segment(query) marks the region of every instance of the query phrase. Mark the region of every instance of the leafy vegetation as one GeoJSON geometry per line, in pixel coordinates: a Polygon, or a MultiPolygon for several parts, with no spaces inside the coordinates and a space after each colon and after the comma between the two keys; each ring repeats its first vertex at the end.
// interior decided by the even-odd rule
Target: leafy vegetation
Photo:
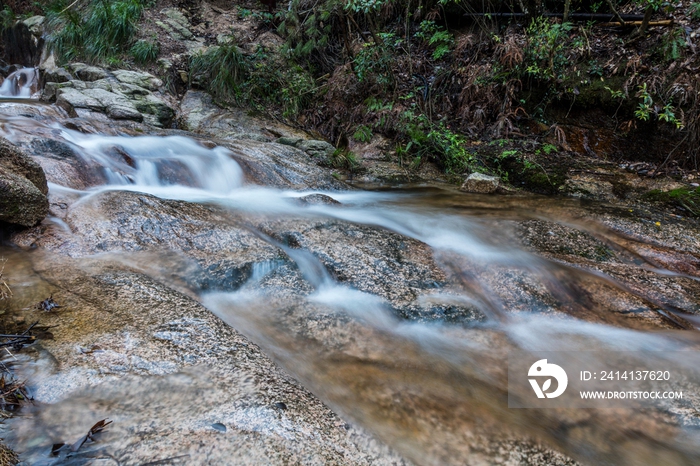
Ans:
{"type": "Polygon", "coordinates": [[[154,62],[158,56],[159,50],[159,44],[154,40],[139,40],[131,47],[130,52],[137,64],[145,64],[154,62]]]}
{"type": "Polygon", "coordinates": [[[247,65],[238,47],[233,41],[228,44],[210,48],[193,56],[190,62],[190,69],[193,81],[201,83],[218,101],[237,101],[242,93],[240,85],[244,79],[247,71],[247,65]]]}
{"type": "MultiPolygon", "coordinates": [[[[82,60],[94,63],[115,63],[130,50],[143,10],[150,2],[143,0],[91,0],[82,8],[77,8],[75,4],[69,4],[67,0],[56,0],[47,6],[47,16],[50,28],[53,32],[49,35],[49,43],[61,61],[82,60]]],[[[146,58],[144,46],[135,47],[139,55],[138,59],[146,58]]],[[[152,52],[152,48],[147,52],[152,52]]]]}
{"type": "Polygon", "coordinates": [[[252,105],[262,111],[268,106],[280,107],[285,118],[295,118],[309,103],[315,89],[315,81],[301,66],[279,62],[263,48],[259,47],[254,55],[246,57],[241,52],[232,37],[228,44],[210,48],[193,56],[190,62],[190,70],[193,81],[204,87],[221,103],[247,104],[252,105]]]}

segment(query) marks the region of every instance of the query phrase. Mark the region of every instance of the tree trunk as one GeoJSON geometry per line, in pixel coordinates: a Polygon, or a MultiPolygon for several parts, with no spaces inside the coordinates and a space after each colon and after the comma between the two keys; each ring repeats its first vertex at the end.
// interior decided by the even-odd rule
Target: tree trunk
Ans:
{"type": "Polygon", "coordinates": [[[646,31],[648,27],[652,15],[654,11],[652,7],[650,5],[645,12],[644,18],[642,21],[642,23],[639,28],[635,34],[635,36],[642,36],[646,31]]]}

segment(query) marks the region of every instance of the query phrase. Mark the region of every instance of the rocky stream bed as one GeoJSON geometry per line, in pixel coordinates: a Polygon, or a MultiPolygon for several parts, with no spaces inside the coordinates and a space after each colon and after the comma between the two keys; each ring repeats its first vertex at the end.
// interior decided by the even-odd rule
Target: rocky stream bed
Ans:
{"type": "MultiPolygon", "coordinates": [[[[3,279],[13,288],[3,318],[22,327],[39,320],[53,335],[2,358],[26,384],[33,401],[3,423],[5,441],[26,464],[460,464],[554,465],[575,464],[696,464],[700,460],[697,315],[700,310],[700,227],[696,221],[635,200],[620,200],[604,169],[571,177],[581,188],[574,197],[543,197],[507,189],[504,194],[464,193],[429,170],[411,185],[387,183],[403,170],[385,162],[359,183],[346,182],[323,165],[335,148],[296,129],[239,111],[219,109],[203,92],[188,91],[180,102],[163,91],[163,82],[149,73],[74,65],[64,69],[46,67],[30,93],[42,99],[0,101],[0,215],[6,235],[0,255],[7,259],[3,279]],[[551,351],[632,351],[637,361],[654,360],[684,376],[676,382],[688,396],[650,408],[517,410],[507,407],[508,353],[535,352],[544,348],[551,351]],[[52,456],[52,444],[75,441],[101,418],[114,421],[94,443],[52,456]],[[49,296],[62,307],[48,311],[36,305],[49,296]]],[[[5,80],[17,89],[33,86],[15,75],[5,80]]]]}

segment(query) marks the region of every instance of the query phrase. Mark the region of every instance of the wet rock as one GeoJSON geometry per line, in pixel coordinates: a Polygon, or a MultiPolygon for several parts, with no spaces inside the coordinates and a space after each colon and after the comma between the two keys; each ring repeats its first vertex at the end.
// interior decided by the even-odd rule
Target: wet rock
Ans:
{"type": "Polygon", "coordinates": [[[322,194],[312,194],[310,195],[304,196],[298,199],[300,205],[340,205],[341,203],[329,196],[322,194]]]}
{"type": "Polygon", "coordinates": [[[36,268],[59,289],[66,305],[61,318],[55,320],[54,337],[42,348],[40,365],[51,370],[33,374],[33,395],[38,402],[30,414],[12,424],[13,444],[21,444],[25,461],[34,464],[45,458],[45,450],[36,449],[38,439],[45,439],[50,448],[52,438],[73,438],[72,429],[85,423],[92,424],[98,412],[104,411],[104,400],[110,400],[109,415],[117,419],[108,430],[109,440],[99,445],[106,453],[130,464],[144,464],[156,458],[177,458],[185,455],[187,464],[288,464],[291,458],[302,458],[305,465],[339,464],[408,465],[406,461],[371,435],[356,427],[346,430],[347,423],[275,364],[252,342],[222,321],[185,293],[177,292],[141,274],[111,270],[108,262],[87,262],[62,259],[45,261],[37,256],[36,268]],[[294,400],[294,405],[285,411],[275,406],[281,400],[294,400]],[[96,344],[100,350],[84,353],[76,350],[76,345],[92,348],[96,344]]]}
{"type": "Polygon", "coordinates": [[[25,226],[31,226],[42,220],[48,212],[49,204],[46,196],[48,189],[44,173],[40,166],[21,150],[4,139],[0,139],[0,221],[25,226]]]}
{"type": "Polygon", "coordinates": [[[473,193],[486,194],[494,193],[499,189],[500,181],[498,177],[477,173],[471,173],[459,189],[462,191],[473,193]]]}

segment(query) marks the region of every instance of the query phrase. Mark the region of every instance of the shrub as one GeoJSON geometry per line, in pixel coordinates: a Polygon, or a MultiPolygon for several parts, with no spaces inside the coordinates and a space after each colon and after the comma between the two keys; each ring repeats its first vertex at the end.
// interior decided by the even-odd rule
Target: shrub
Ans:
{"type": "Polygon", "coordinates": [[[193,81],[200,83],[217,99],[225,102],[238,101],[241,93],[240,85],[245,78],[246,70],[245,60],[235,42],[224,45],[210,48],[205,52],[199,52],[190,59],[190,70],[193,81]]]}
{"type": "Polygon", "coordinates": [[[159,51],[159,46],[156,41],[138,40],[131,48],[130,52],[135,61],[140,64],[152,63],[157,58],[159,51]]]}
{"type": "Polygon", "coordinates": [[[568,62],[565,52],[566,48],[566,39],[572,27],[570,23],[559,24],[550,22],[548,18],[541,17],[533,19],[527,30],[528,43],[526,48],[524,65],[526,74],[541,79],[547,79],[558,78],[568,62]]]}
{"type": "Polygon", "coordinates": [[[66,4],[66,0],[57,0],[47,7],[48,24],[53,32],[49,35],[49,43],[60,59],[67,61],[75,59],[83,59],[89,62],[108,62],[127,50],[132,43],[134,34],[145,5],[144,0],[90,0],[82,14],[72,7],[66,4]]]}
{"type": "Polygon", "coordinates": [[[437,25],[434,21],[425,20],[421,22],[419,31],[415,35],[415,37],[421,39],[429,45],[435,47],[433,54],[434,59],[440,59],[451,52],[454,44],[454,39],[452,35],[443,28],[437,25]]]}

